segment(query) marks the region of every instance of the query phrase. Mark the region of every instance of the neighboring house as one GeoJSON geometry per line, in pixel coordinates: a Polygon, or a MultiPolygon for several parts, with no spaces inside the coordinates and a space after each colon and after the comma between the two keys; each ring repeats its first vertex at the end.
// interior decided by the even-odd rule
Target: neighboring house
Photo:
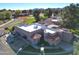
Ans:
{"type": "Polygon", "coordinates": [[[47,19],[43,21],[39,21],[38,23],[40,23],[46,26],[48,26],[52,24],[59,25],[61,24],[59,23],[63,20],[59,17],[52,18],[51,16],[51,18],[47,18],[47,19]]]}
{"type": "Polygon", "coordinates": [[[46,26],[49,28],[58,28],[59,30],[59,26],[54,24],[52,24],[50,25],[46,26]]]}

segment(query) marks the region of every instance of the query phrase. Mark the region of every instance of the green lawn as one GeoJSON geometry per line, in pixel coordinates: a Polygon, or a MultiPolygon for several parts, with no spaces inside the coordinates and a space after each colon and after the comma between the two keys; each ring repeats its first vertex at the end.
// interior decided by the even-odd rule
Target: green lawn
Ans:
{"type": "Polygon", "coordinates": [[[32,16],[28,16],[24,21],[24,23],[29,24],[29,25],[35,22],[36,21],[34,17],[32,16]]]}
{"type": "Polygon", "coordinates": [[[71,32],[77,35],[79,35],[79,29],[70,29],[71,32]]]}

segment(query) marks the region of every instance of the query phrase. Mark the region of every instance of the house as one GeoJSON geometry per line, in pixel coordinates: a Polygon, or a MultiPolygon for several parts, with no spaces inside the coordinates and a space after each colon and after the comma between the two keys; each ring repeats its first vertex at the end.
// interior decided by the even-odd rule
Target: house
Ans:
{"type": "Polygon", "coordinates": [[[45,29],[44,34],[44,40],[48,42],[50,45],[55,45],[59,44],[61,40],[59,36],[60,35],[58,35],[56,30],[45,29]]]}
{"type": "Polygon", "coordinates": [[[59,17],[54,18],[50,17],[52,18],[48,18],[43,21],[39,21],[39,23],[44,25],[47,26],[52,25],[50,24],[60,25],[60,22],[63,20],[59,17]]]}
{"type": "Polygon", "coordinates": [[[33,45],[38,43],[38,41],[42,38],[44,30],[43,32],[42,27],[40,24],[36,23],[31,25],[25,26],[27,25],[23,26],[16,26],[14,32],[15,30],[16,35],[18,32],[19,36],[23,37],[26,41],[30,41],[32,43],[30,44],[34,44],[33,45]]]}
{"type": "Polygon", "coordinates": [[[59,32],[59,34],[62,40],[68,43],[72,42],[74,36],[68,29],[64,29],[62,28],[63,31],[59,32]]]}
{"type": "Polygon", "coordinates": [[[49,45],[55,45],[55,46],[61,43],[61,41],[70,42],[72,41],[73,37],[72,33],[68,31],[68,30],[64,28],[63,30],[63,28],[59,28],[56,26],[52,26],[52,28],[49,28],[50,26],[49,27],[42,24],[36,23],[35,23],[31,25],[21,25],[23,26],[19,25],[21,26],[16,26],[14,30],[15,34],[16,34],[21,37],[27,41],[31,42],[30,43],[30,44],[35,45],[37,45],[39,41],[45,39],[43,40],[49,43],[49,45]],[[58,28],[55,28],[56,27],[58,28]]]}
{"type": "Polygon", "coordinates": [[[52,25],[49,25],[46,27],[51,28],[59,28],[59,26],[54,24],[50,24],[52,25]]]}

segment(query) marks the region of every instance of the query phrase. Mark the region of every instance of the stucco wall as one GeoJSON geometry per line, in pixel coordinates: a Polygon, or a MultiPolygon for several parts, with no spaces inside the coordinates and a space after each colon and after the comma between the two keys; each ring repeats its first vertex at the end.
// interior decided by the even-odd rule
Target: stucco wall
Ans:
{"type": "Polygon", "coordinates": [[[38,40],[36,40],[32,39],[32,35],[38,33],[43,34],[43,30],[41,29],[31,32],[24,31],[24,30],[17,27],[15,27],[15,31],[17,34],[17,31],[20,35],[20,36],[24,37],[22,36],[26,36],[28,41],[29,39],[32,45],[33,44],[37,44],[38,42],[38,40]]]}

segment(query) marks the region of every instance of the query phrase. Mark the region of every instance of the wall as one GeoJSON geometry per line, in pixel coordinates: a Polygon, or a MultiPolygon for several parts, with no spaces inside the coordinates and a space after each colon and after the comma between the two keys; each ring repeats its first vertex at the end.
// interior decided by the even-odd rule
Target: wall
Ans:
{"type": "Polygon", "coordinates": [[[36,41],[32,39],[32,35],[37,33],[42,34],[43,34],[43,30],[41,29],[31,32],[24,31],[24,30],[17,27],[15,27],[15,31],[17,34],[17,31],[20,35],[19,36],[25,37],[23,36],[27,37],[27,41],[28,39],[31,43],[32,44],[34,45],[38,43],[40,41],[36,40],[36,41]]]}

